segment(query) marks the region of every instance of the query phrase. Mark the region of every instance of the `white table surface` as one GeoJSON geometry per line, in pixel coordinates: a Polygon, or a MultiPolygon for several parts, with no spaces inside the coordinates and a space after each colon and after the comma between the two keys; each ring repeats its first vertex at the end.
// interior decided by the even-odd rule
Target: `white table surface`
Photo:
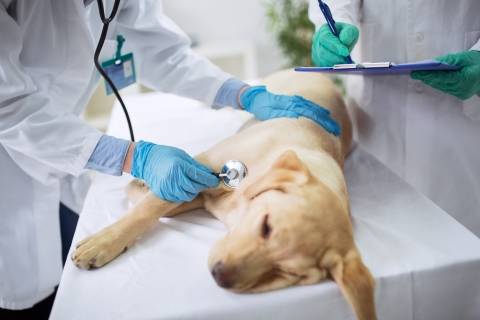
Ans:
{"type": "MultiPolygon", "coordinates": [[[[226,232],[224,226],[201,209],[173,218],[162,218],[157,227],[123,255],[103,268],[92,271],[79,270],[69,260],[66,265],[52,313],[51,319],[256,319],[354,319],[351,309],[334,283],[327,281],[316,285],[292,288],[261,294],[236,294],[223,290],[216,285],[207,268],[207,255],[212,244],[226,232]]],[[[418,193],[362,149],[357,147],[347,160],[345,169],[350,195],[356,242],[377,283],[375,295],[379,319],[424,320],[480,319],[480,240],[427,199],[418,193]]],[[[168,95],[154,93],[141,96],[130,96],[126,100],[138,138],[181,147],[194,154],[206,149],[224,137],[234,133],[249,117],[243,113],[231,110],[214,111],[188,100],[168,95]]],[[[120,178],[98,174],[88,195],[74,239],[74,243],[112,223],[125,212],[127,204],[123,188],[130,179],[127,175],[120,178]]],[[[128,137],[123,117],[117,105],[108,132],[117,136],[128,137]]]]}

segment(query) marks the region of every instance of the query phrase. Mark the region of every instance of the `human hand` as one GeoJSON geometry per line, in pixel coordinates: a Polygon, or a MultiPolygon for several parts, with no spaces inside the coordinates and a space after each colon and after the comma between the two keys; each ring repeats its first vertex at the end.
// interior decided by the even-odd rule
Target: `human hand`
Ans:
{"type": "Polygon", "coordinates": [[[245,110],[255,115],[258,120],[266,120],[283,117],[292,118],[304,117],[308,118],[324,128],[328,132],[337,136],[340,134],[340,127],[335,120],[331,118],[330,111],[302,97],[298,96],[276,95],[267,91],[265,86],[257,86],[248,88],[244,91],[240,99],[241,103],[245,110]]]}
{"type": "Polygon", "coordinates": [[[468,99],[476,94],[480,94],[480,51],[473,50],[441,56],[434,59],[451,65],[460,66],[461,69],[454,71],[416,71],[411,73],[411,77],[416,80],[419,80],[434,88],[463,100],[468,99]]]}
{"type": "Polygon", "coordinates": [[[136,144],[134,149],[131,173],[134,177],[144,180],[155,195],[164,200],[177,203],[191,201],[202,191],[206,189],[216,187],[220,181],[213,171],[195,160],[184,151],[180,149],[168,146],[157,145],[149,142],[140,141],[136,144]]]}
{"type": "Polygon", "coordinates": [[[337,37],[332,33],[327,24],[322,25],[318,31],[314,34],[312,42],[312,60],[315,65],[321,67],[330,67],[336,64],[341,64],[346,63],[346,59],[350,54],[357,42],[359,37],[359,30],[356,26],[349,24],[340,22],[336,22],[335,25],[339,33],[339,37],[337,37]]]}

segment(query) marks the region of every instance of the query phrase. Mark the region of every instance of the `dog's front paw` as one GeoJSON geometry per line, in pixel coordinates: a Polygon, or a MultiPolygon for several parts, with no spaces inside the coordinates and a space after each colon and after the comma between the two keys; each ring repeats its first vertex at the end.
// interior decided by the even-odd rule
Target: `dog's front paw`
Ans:
{"type": "Polygon", "coordinates": [[[132,245],[134,241],[128,238],[126,233],[122,231],[114,225],[104,229],[96,234],[85,239],[78,243],[71,257],[72,260],[76,266],[82,269],[91,269],[101,267],[111,261],[125,251],[132,245]]]}

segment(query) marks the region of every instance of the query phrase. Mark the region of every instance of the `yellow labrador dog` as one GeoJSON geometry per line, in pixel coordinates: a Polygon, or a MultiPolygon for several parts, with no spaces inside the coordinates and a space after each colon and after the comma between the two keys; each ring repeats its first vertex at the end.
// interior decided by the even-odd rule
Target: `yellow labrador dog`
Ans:
{"type": "Polygon", "coordinates": [[[305,118],[293,119],[276,119],[252,124],[195,158],[218,172],[226,161],[234,158],[246,163],[250,174],[237,189],[227,189],[221,186],[215,189],[205,191],[192,202],[179,205],[163,201],[155,196],[138,180],[129,185],[129,195],[136,203],[122,219],[94,235],[80,242],[72,256],[74,263],[81,268],[88,269],[103,266],[131,246],[137,238],[157,223],[160,217],[171,216],[196,208],[205,208],[228,227],[228,234],[212,248],[209,259],[210,270],[218,285],[236,292],[261,292],[296,285],[304,285],[317,283],[326,278],[332,278],[339,286],[360,320],[376,320],[374,301],[374,280],[364,264],[354,243],[347,190],[343,172],[343,163],[351,143],[351,124],[342,98],[330,80],[322,76],[300,74],[289,71],[283,71],[268,78],[264,81],[271,91],[284,94],[298,94],[329,109],[342,128],[341,137],[335,137],[313,122],[305,118]]]}

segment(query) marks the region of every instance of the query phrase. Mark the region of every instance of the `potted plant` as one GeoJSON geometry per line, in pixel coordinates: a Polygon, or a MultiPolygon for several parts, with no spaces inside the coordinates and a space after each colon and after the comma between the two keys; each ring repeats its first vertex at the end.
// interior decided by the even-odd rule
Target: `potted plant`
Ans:
{"type": "Polygon", "coordinates": [[[307,66],[312,65],[311,54],[311,43],[313,34],[315,30],[315,25],[308,19],[308,1],[304,0],[266,0],[265,3],[269,29],[274,35],[281,50],[289,62],[289,66],[307,66]]]}

